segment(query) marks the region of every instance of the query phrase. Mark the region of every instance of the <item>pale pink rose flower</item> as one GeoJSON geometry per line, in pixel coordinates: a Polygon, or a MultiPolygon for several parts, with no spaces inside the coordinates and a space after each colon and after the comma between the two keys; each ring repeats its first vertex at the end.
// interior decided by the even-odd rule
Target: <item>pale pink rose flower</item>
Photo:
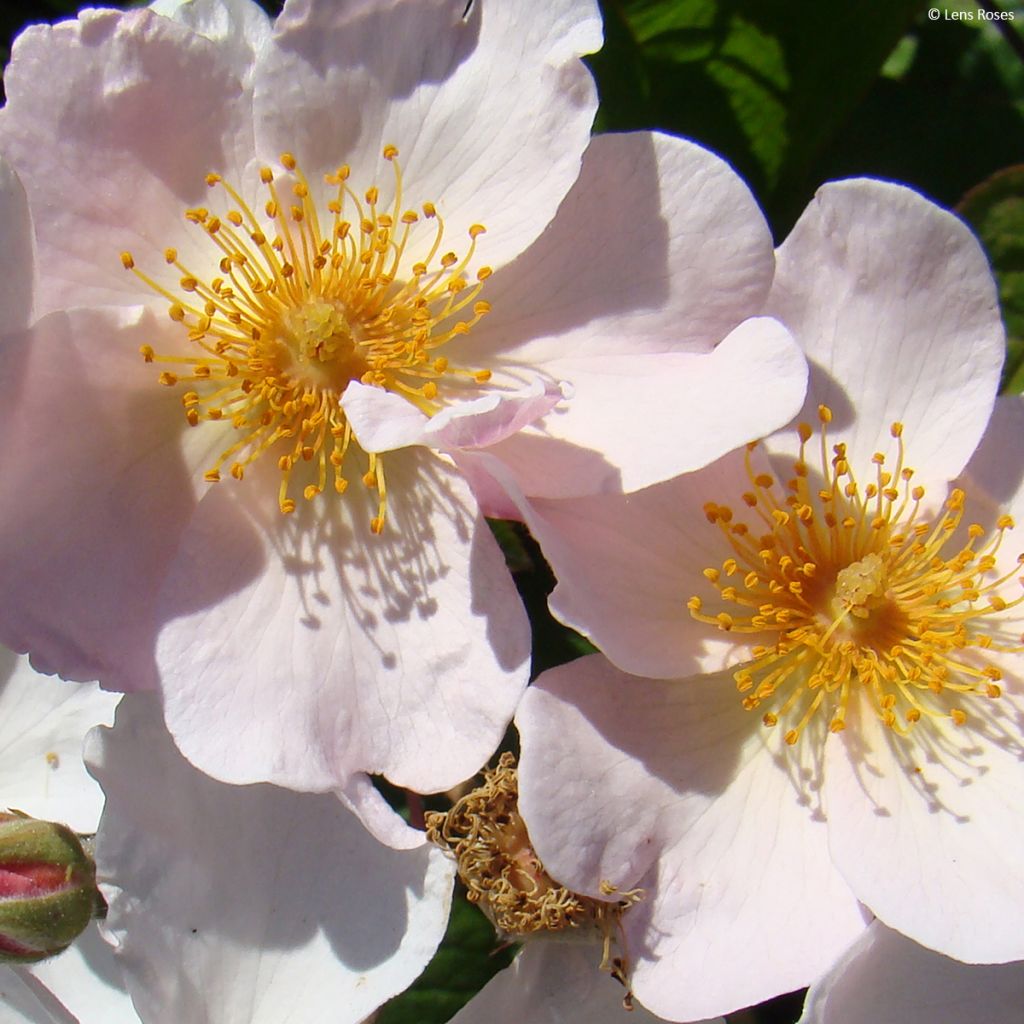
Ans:
{"type": "Polygon", "coordinates": [[[871,914],[924,945],[964,961],[1000,962],[1024,958],[1019,909],[1024,904],[1022,731],[1020,542],[1010,525],[1024,513],[1019,439],[1024,431],[1024,399],[994,401],[1005,342],[993,282],[982,249],[962,222],[905,188],[869,180],[825,185],[777,253],[778,270],[767,308],[788,325],[808,355],[812,375],[805,409],[794,424],[751,451],[733,453],[702,470],[628,496],[520,503],[559,580],[551,608],[605,651],[546,673],[527,693],[516,719],[522,735],[521,807],[540,857],[553,875],[574,890],[596,896],[603,882],[647,891],[626,922],[635,961],[634,989],[639,1001],[660,1016],[684,1021],[734,1009],[810,983],[858,936],[871,914]]]}
{"type": "Polygon", "coordinates": [[[29,28],[17,40],[5,78],[9,105],[0,113],[0,147],[24,183],[31,220],[7,188],[4,373],[0,567],[5,613],[0,635],[45,670],[126,690],[159,688],[168,725],[184,755],[208,773],[227,782],[271,781],[301,790],[336,790],[381,833],[404,842],[367,775],[424,791],[444,789],[474,772],[496,746],[527,680],[528,622],[482,514],[514,511],[480,459],[489,452],[531,493],[572,494],[643,486],[699,465],[790,418],[803,396],[804,359],[785,329],[761,315],[774,270],[769,232],[749,192],[724,163],[693,144],[649,133],[588,139],[597,96],[580,56],[599,48],[602,29],[594,0],[289,2],[273,25],[248,0],[168,2],[151,11],[83,11],[77,21],[29,28]]]}
{"type": "Polygon", "coordinates": [[[969,965],[932,952],[875,922],[827,974],[810,987],[799,1024],[1013,1024],[1020,1019],[1024,1000],[1024,962],[995,965],[969,965]]]}

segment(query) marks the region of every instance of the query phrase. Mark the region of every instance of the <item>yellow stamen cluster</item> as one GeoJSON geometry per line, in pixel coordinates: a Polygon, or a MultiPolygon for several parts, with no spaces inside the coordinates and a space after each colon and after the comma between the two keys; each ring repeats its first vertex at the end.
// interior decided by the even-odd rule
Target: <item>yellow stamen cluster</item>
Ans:
{"type": "MultiPolygon", "coordinates": [[[[165,249],[164,260],[177,271],[179,295],[136,268],[132,253],[121,253],[122,264],[169,301],[169,315],[187,333],[194,355],[158,355],[149,344],[140,349],[145,361],[177,365],[158,377],[167,386],[183,386],[182,403],[190,426],[205,421],[228,421],[238,434],[205,474],[208,481],[217,482],[225,471],[240,481],[253,461],[273,450],[281,475],[278,506],[286,514],[295,511],[294,488],[310,501],[332,484],[339,494],[348,488],[347,456],[360,449],[339,401],[351,380],[399,394],[430,416],[442,406],[441,388],[485,385],[491,373],[452,366],[439,351],[450,339],[466,334],[490,309],[478,296],[490,268],[468,272],[483,225],[472,225],[465,255],[443,249],[444,223],[433,203],[423,203],[419,211],[402,207],[402,177],[395,146],[382,150],[394,173],[394,199],[382,210],[376,185],[359,196],[348,183],[348,166],[324,177],[331,197],[319,211],[309,184],[291,154],[281,154],[282,179],[266,166],[259,175],[268,195],[260,217],[219,174],[207,175],[207,184],[226,193],[226,211],[220,216],[203,207],[186,210],[185,219],[207,235],[219,274],[208,279],[184,265],[174,248],[165,249]],[[410,264],[412,245],[420,246],[422,258],[410,264]],[[428,224],[430,235],[417,234],[428,224]]],[[[377,513],[370,522],[375,533],[384,529],[386,489],[382,456],[365,453],[356,474],[378,495],[377,513]]]]}
{"type": "Polygon", "coordinates": [[[619,898],[608,902],[573,893],[550,877],[534,851],[524,823],[518,811],[518,788],[515,758],[509,753],[503,753],[496,768],[485,773],[483,784],[459,800],[447,814],[431,812],[426,817],[428,839],[453,854],[457,861],[459,877],[467,888],[467,898],[481,908],[503,937],[520,937],[538,933],[563,932],[574,929],[597,930],[604,940],[601,966],[628,987],[625,957],[611,957],[611,947],[622,913],[641,897],[639,891],[620,893],[610,883],[602,883],[602,892],[619,898]]]}
{"type": "Polygon", "coordinates": [[[1014,525],[1009,515],[999,516],[992,530],[964,522],[966,492],[954,487],[936,516],[923,514],[924,488],[912,485],[913,469],[905,465],[901,423],[890,427],[896,446],[895,466],[888,470],[884,453],[874,453],[875,480],[861,487],[848,463],[845,445],[826,441],[831,411],[823,405],[819,407],[821,487],[813,484],[805,449],[813,434],[810,424],[799,424],[800,454],[783,490],[770,475],[754,469],[750,444],[745,458],[752,489],[741,496],[759,526],[735,521],[732,508],[714,503],[705,504],[706,517],[720,530],[733,553],[720,566],[704,569],[704,577],[717,589],[722,609],[711,615],[699,595],[688,600],[689,611],[697,619],[726,632],[761,635],[767,641],[753,647],[753,659],[733,674],[748,711],[774,699],[777,706],[763,715],[765,725],[774,726],[786,715],[792,719],[784,740],[793,745],[820,708],[828,715],[831,732],[843,730],[851,697],[862,691],[883,723],[903,736],[921,719],[966,724],[968,698],[998,699],[1002,672],[985,656],[986,651],[1021,651],[1022,637],[1000,630],[1000,614],[1024,601],[1024,595],[1007,601],[999,592],[1019,570],[996,574],[996,556],[1006,531],[1014,525]]]}

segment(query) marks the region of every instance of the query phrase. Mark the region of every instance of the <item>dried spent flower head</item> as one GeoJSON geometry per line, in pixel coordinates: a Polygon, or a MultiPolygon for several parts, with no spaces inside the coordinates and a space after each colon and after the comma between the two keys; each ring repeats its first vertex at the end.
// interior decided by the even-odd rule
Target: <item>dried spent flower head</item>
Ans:
{"type": "Polygon", "coordinates": [[[426,815],[427,839],[455,856],[459,877],[467,889],[467,898],[484,912],[504,939],[569,932],[574,929],[601,934],[603,947],[600,969],[606,970],[628,989],[624,1004],[631,1009],[628,976],[629,970],[627,954],[613,957],[611,946],[616,939],[624,948],[624,940],[619,922],[622,914],[643,896],[639,890],[620,892],[608,882],[601,883],[602,892],[615,900],[602,900],[573,892],[550,877],[532,846],[527,828],[518,810],[518,780],[514,755],[506,752],[501,755],[496,768],[484,772],[483,784],[460,799],[447,813],[431,812],[426,815]]]}

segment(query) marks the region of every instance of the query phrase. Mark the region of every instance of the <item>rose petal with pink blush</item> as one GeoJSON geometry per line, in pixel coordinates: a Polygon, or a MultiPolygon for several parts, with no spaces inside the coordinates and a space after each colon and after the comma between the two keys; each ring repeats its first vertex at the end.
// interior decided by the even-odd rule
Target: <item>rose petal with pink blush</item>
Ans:
{"type": "MultiPolygon", "coordinates": [[[[828,404],[833,410],[832,440],[847,442],[852,466],[868,466],[874,451],[888,451],[890,423],[901,420],[905,427],[909,465],[916,469],[916,483],[944,482],[959,473],[981,438],[994,401],[1005,350],[1005,338],[994,281],[984,252],[968,226],[908,188],[875,180],[856,179],[823,185],[777,253],[778,269],[766,311],[786,322],[811,362],[811,379],[803,418],[815,423],[817,404],[828,404]]],[[[781,450],[794,451],[791,433],[772,441],[781,450]]]]}
{"type": "Polygon", "coordinates": [[[7,161],[0,157],[0,230],[4,231],[0,250],[0,306],[4,311],[4,335],[29,327],[33,319],[33,305],[36,286],[35,247],[33,227],[24,188],[16,173],[7,161]]]}
{"type": "Polygon", "coordinates": [[[252,0],[154,0],[149,6],[150,10],[180,22],[198,34],[219,44],[240,79],[247,85],[251,86],[255,57],[269,41],[271,34],[271,22],[265,11],[252,0]]]}
{"type": "Polygon", "coordinates": [[[720,157],[694,143],[661,133],[637,132],[596,135],[585,153],[580,174],[547,230],[514,264],[497,270],[486,286],[491,312],[469,336],[454,340],[451,351],[465,363],[483,359],[485,366],[539,364],[571,356],[599,362],[606,357],[672,352],[708,352],[745,319],[762,313],[775,269],[770,230],[748,187],[720,157]]]}
{"type": "Polygon", "coordinates": [[[276,467],[258,467],[240,490],[221,488],[205,497],[184,536],[164,590],[157,658],[163,680],[168,725],[183,753],[211,775],[236,784],[264,779],[299,789],[317,791],[343,786],[354,773],[384,774],[394,783],[425,791],[446,789],[471,775],[498,744],[528,677],[530,628],[501,553],[457,472],[423,448],[389,453],[387,518],[382,534],[373,534],[370,523],[377,512],[377,494],[356,480],[342,502],[306,502],[290,517],[280,516],[275,493],[258,474],[276,475],[276,467]],[[229,721],[234,743],[225,747],[222,733],[229,721]],[[205,603],[206,588],[228,595],[205,603]]]}
{"type": "Polygon", "coordinates": [[[484,262],[495,267],[511,261],[543,231],[577,175],[596,109],[595,84],[579,57],[601,47],[601,23],[597,5],[587,0],[528,1],[513,8],[461,0],[403,0],[387,5],[308,2],[288,4],[275,26],[272,44],[263,51],[257,69],[255,100],[258,149],[269,154],[291,151],[316,176],[347,162],[359,191],[374,184],[379,155],[386,144],[398,147],[404,175],[403,192],[412,209],[432,201],[445,222],[446,248],[461,248],[471,226],[480,222],[488,228],[479,248],[484,262]]]}
{"type": "Polygon", "coordinates": [[[721,454],[760,437],[788,421],[801,405],[806,385],[806,361],[785,328],[773,319],[755,318],[742,323],[709,354],[675,353],[606,357],[589,361],[572,357],[549,361],[546,369],[572,386],[571,398],[531,428],[494,447],[491,453],[507,464],[527,496],[551,498],[577,497],[598,492],[631,492],[707,465],[721,454]]]}
{"type": "Polygon", "coordinates": [[[532,385],[517,392],[509,393],[494,391],[476,399],[447,406],[432,418],[424,432],[424,442],[443,450],[482,448],[492,446],[519,432],[525,427],[541,418],[563,400],[573,400],[559,384],[535,381],[532,385]]]}
{"type": "Polygon", "coordinates": [[[677,678],[706,671],[716,671],[748,655],[733,637],[724,638],[694,619],[686,604],[694,594],[709,595],[702,571],[721,562],[719,529],[708,523],[702,507],[709,501],[740,493],[749,486],[742,454],[733,452],[704,469],[628,495],[605,495],[559,500],[520,500],[520,512],[541,546],[559,581],[548,601],[555,617],[590,638],[613,662],[625,671],[662,678],[677,678]]]}
{"type": "Polygon", "coordinates": [[[40,269],[36,315],[77,305],[147,303],[162,310],[166,301],[146,291],[122,267],[118,254],[126,250],[161,253],[172,245],[186,264],[203,263],[205,250],[192,242],[201,236],[182,231],[184,209],[205,203],[208,190],[203,177],[212,170],[237,174],[252,153],[251,100],[233,71],[225,50],[171,20],[141,9],[124,12],[85,10],[77,21],[31,26],[16,39],[4,78],[7,100],[0,122],[0,147],[24,182],[33,216],[40,269]]]}
{"type": "Polygon", "coordinates": [[[602,491],[634,490],[705,464],[731,448],[772,431],[791,417],[802,401],[806,372],[802,355],[784,328],[771,320],[751,319],[761,313],[774,268],[770,232],[746,186],[722,160],[694,144],[654,133],[598,136],[586,153],[580,178],[545,234],[512,265],[496,272],[484,290],[491,312],[466,336],[449,342],[450,357],[459,364],[486,367],[500,380],[519,381],[526,367],[572,387],[572,397],[537,425],[495,448],[530,496],[567,497],[602,491]],[[586,274],[579,270],[585,252],[586,274]]]}
{"type": "Polygon", "coordinates": [[[4,350],[7,396],[0,413],[4,443],[0,448],[0,516],[4,524],[0,546],[0,590],[5,610],[2,640],[17,649],[30,651],[39,670],[79,679],[101,678],[112,688],[136,689],[155,685],[152,657],[157,591],[194,504],[180,405],[155,384],[155,373],[139,355],[139,346],[153,339],[156,321],[138,308],[118,310],[79,310],[47,316],[26,333],[7,339],[4,350]]]}
{"type": "Polygon", "coordinates": [[[829,819],[829,844],[833,860],[857,895],[885,924],[930,948],[965,962],[1002,962],[1024,959],[1019,910],[1024,903],[1024,871],[1015,852],[1024,840],[1024,778],[1019,724],[1024,718],[1024,695],[1007,692],[996,702],[981,695],[956,702],[968,713],[965,727],[925,720],[908,740],[887,729],[873,711],[859,704],[852,708],[849,727],[826,746],[824,801],[829,819]]]}
{"type": "Polygon", "coordinates": [[[757,716],[745,711],[728,675],[662,682],[623,674],[597,654],[542,674],[525,696],[516,717],[523,747],[519,766],[520,808],[537,852],[549,873],[573,890],[597,896],[607,882],[621,890],[641,888],[645,895],[623,918],[637,999],[656,1015],[680,1022],[731,1011],[808,983],[826,969],[866,925],[856,900],[828,858],[826,830],[812,780],[780,771],[757,716]],[[738,950],[757,950],[757,956],[743,956],[738,950]]]}

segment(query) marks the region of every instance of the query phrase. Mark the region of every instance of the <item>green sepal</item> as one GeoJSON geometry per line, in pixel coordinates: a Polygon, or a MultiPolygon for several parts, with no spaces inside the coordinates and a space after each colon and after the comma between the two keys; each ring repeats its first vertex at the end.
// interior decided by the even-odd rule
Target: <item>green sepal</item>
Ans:
{"type": "Polygon", "coordinates": [[[73,831],[63,825],[28,818],[19,812],[0,814],[0,963],[26,963],[41,960],[63,951],[86,927],[94,914],[97,902],[94,864],[73,831]],[[4,871],[16,874],[27,865],[46,865],[57,869],[58,873],[48,882],[41,882],[34,893],[8,893],[4,871]],[[15,952],[8,947],[13,944],[24,948],[15,952]]]}

